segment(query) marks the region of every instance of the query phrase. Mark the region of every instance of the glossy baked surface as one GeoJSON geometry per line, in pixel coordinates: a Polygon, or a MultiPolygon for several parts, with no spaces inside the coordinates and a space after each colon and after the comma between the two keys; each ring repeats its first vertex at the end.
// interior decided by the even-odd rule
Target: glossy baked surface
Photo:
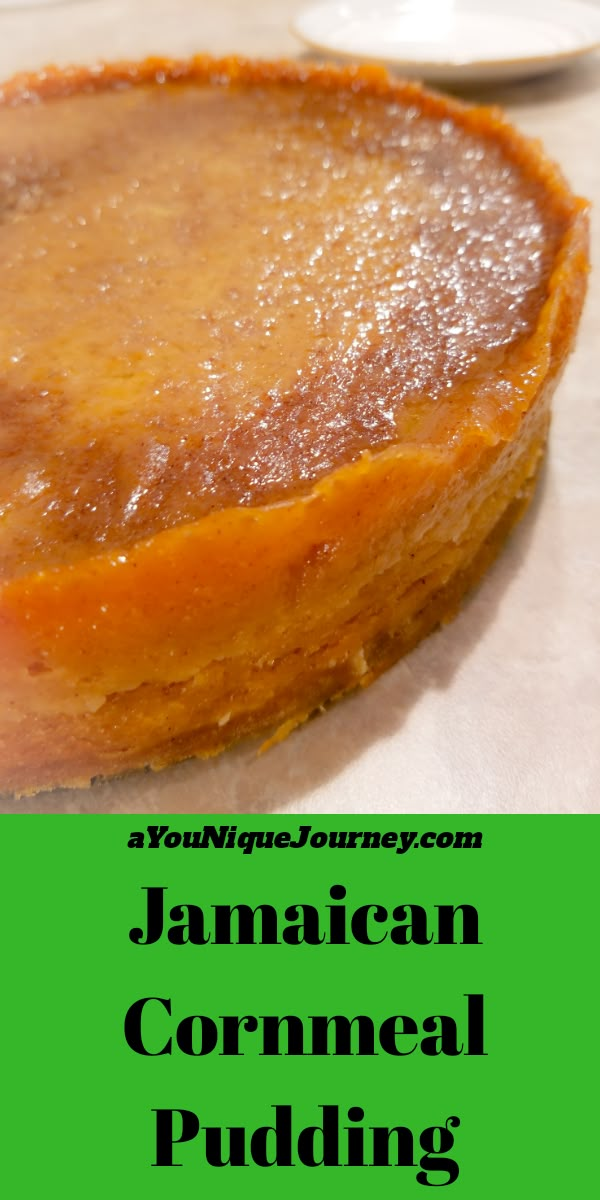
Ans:
{"type": "Polygon", "coordinates": [[[552,393],[575,337],[588,267],[586,209],[544,155],[493,111],[469,108],[372,71],[203,59],[50,72],[14,80],[0,91],[0,246],[4,265],[0,397],[0,789],[29,792],[217,752],[257,731],[277,740],[342,693],[368,683],[456,610],[461,598],[486,568],[531,496],[547,437],[552,393]]]}
{"type": "Polygon", "coordinates": [[[111,87],[0,106],[0,256],[4,278],[0,299],[0,578],[122,547],[226,507],[290,499],[336,468],[392,443],[446,447],[473,428],[498,437],[522,402],[521,345],[535,328],[570,214],[501,142],[424,101],[416,90],[389,95],[317,79],[307,88],[299,78],[212,80],[203,72],[187,79],[111,87]]]}

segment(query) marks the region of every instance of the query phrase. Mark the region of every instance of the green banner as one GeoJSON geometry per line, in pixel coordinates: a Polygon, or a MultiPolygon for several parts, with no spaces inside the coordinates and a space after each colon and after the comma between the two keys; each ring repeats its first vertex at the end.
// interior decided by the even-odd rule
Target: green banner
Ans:
{"type": "Polygon", "coordinates": [[[595,817],[399,816],[395,818],[287,818],[175,817],[3,817],[1,851],[3,898],[2,1186],[5,1196],[117,1197],[288,1197],[419,1196],[424,1188],[444,1187],[461,1200],[585,1196],[595,1191],[596,1167],[587,1160],[597,1101],[598,1039],[590,1035],[597,1006],[598,825],[595,817]]]}

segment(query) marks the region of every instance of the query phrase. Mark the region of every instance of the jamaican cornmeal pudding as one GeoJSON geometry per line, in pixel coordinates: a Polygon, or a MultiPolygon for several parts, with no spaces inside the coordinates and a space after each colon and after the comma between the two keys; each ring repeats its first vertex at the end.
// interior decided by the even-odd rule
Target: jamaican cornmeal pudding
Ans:
{"type": "Polygon", "coordinates": [[[466,589],[481,575],[530,497],[545,445],[552,392],[574,338],[585,286],[587,230],[585,204],[571,194],[557,170],[495,111],[467,108],[375,70],[199,59],[186,63],[158,62],[47,72],[10,81],[0,93],[0,788],[23,793],[217,752],[249,733],[278,739],[329,701],[372,679],[455,611],[466,589]]]}

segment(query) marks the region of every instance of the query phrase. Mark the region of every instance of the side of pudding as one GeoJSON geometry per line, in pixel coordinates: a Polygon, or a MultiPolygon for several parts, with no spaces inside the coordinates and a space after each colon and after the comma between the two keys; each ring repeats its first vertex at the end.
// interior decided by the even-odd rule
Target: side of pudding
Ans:
{"type": "Polygon", "coordinates": [[[528,499],[545,442],[552,390],[573,340],[585,288],[587,232],[586,210],[539,151],[491,111],[471,109],[388,78],[384,72],[200,59],[184,64],[158,61],[17,78],[0,92],[0,250],[3,266],[0,336],[0,787],[20,791],[88,782],[93,777],[216,751],[259,729],[283,734],[335,696],[368,681],[454,611],[465,589],[480,575],[528,499]]]}

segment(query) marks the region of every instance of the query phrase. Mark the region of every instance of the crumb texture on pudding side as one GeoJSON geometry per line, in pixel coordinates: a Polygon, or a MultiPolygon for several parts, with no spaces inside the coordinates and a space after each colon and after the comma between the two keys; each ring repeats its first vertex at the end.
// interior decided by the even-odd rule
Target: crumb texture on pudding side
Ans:
{"type": "Polygon", "coordinates": [[[384,70],[199,58],[186,62],[157,60],[20,75],[0,88],[0,247],[3,263],[0,333],[0,789],[24,793],[219,751],[249,733],[289,730],[331,699],[369,681],[455,611],[463,594],[486,568],[531,495],[547,435],[551,395],[575,337],[587,275],[587,211],[540,149],[513,129],[497,110],[470,107],[389,78],[384,70]]]}

